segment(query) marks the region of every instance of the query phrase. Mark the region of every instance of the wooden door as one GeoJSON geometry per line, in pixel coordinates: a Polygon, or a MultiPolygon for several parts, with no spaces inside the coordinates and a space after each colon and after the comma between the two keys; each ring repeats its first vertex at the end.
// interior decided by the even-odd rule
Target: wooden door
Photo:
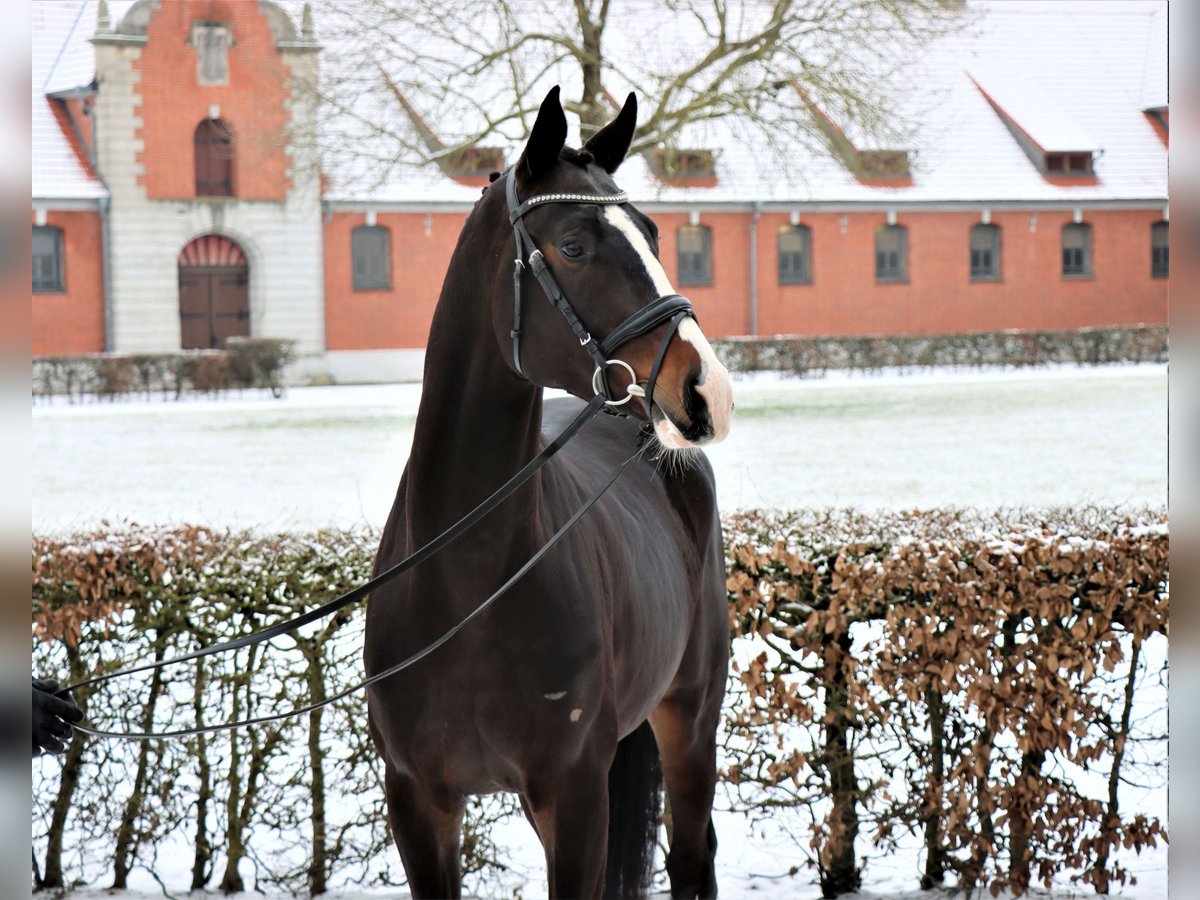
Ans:
{"type": "Polygon", "coordinates": [[[249,336],[248,269],[244,267],[196,268],[181,266],[179,270],[179,294],[181,325],[181,348],[186,349],[223,349],[231,336],[249,336]]]}

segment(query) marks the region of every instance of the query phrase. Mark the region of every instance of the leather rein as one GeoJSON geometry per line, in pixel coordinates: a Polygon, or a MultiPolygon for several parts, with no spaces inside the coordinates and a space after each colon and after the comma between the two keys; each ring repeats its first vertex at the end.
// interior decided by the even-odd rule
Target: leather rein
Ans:
{"type": "Polygon", "coordinates": [[[224,723],[163,732],[112,732],[73,722],[73,729],[94,737],[131,740],[180,738],[264,724],[311,713],[408,668],[438,649],[504,595],[590,510],[642,452],[648,437],[654,387],[669,345],[684,317],[695,317],[689,300],[678,293],[661,296],[629,316],[602,341],[597,342],[561,289],[522,220],[527,211],[545,203],[564,203],[606,205],[628,203],[627,194],[603,195],[552,193],[531,196],[523,202],[518,201],[514,166],[505,173],[507,202],[516,248],[514,263],[514,313],[511,333],[514,369],[526,379],[520,356],[523,272],[530,270],[552,304],[560,311],[596,365],[592,382],[596,394],[564,430],[500,488],[423,547],[360,586],[308,612],[241,637],[173,657],[83,679],[56,691],[61,694],[119,677],[154,670],[262,643],[324,618],[360,600],[436,554],[509,498],[552,458],[601,410],[622,416],[622,406],[635,396],[643,400],[648,421],[640,433],[636,450],[613,469],[609,477],[531,557],[493,593],[435,641],[401,661],[321,701],[285,712],[224,723]],[[638,384],[631,365],[609,356],[626,343],[666,323],[670,325],[659,347],[645,389],[638,384]],[[613,364],[628,370],[630,381],[624,398],[613,400],[606,371],[613,364]]]}

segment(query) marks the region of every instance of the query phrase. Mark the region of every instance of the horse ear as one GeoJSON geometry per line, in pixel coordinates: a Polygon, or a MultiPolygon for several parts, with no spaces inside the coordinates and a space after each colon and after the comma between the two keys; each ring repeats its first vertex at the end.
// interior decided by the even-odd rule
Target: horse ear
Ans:
{"type": "Polygon", "coordinates": [[[631,92],[628,96],[623,107],[615,119],[594,135],[586,143],[584,149],[590,152],[601,167],[610,174],[615,172],[626,156],[636,128],[637,114],[637,102],[635,94],[631,92]]]}
{"type": "Polygon", "coordinates": [[[560,88],[556,84],[547,95],[540,108],[528,141],[518,164],[518,168],[530,180],[536,180],[550,171],[554,166],[565,143],[567,134],[567,123],[559,98],[560,88]]]}

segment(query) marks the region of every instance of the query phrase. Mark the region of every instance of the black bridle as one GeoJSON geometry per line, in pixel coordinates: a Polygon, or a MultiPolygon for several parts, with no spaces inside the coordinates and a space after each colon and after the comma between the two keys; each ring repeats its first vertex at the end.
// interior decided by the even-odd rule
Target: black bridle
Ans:
{"type": "MultiPolygon", "coordinates": [[[[654,387],[669,344],[684,317],[695,317],[689,299],[678,294],[663,295],[628,317],[601,342],[595,341],[559,286],[521,219],[533,207],[547,203],[621,204],[627,202],[626,194],[594,195],[559,193],[535,195],[520,203],[517,198],[514,169],[508,169],[506,188],[510,222],[514,229],[517,254],[514,264],[514,320],[512,332],[514,369],[526,378],[520,360],[522,271],[528,266],[554,306],[561,312],[597,366],[593,375],[594,397],[553,441],[494,493],[419,550],[362,585],[321,606],[293,618],[240,637],[178,656],[87,678],[57,690],[57,695],[122,676],[153,670],[261,643],[326,617],[363,598],[436,554],[501,504],[535,474],[600,411],[618,412],[633,397],[643,398],[648,421],[651,413],[654,387]],[[645,389],[638,384],[632,366],[609,356],[624,344],[666,323],[671,323],[659,347],[645,389]],[[631,380],[623,399],[613,400],[605,373],[610,364],[627,368],[631,380]]],[[[401,661],[324,700],[285,712],[201,727],[164,732],[112,732],[73,722],[73,729],[95,737],[135,740],[187,737],[273,722],[312,712],[406,669],[439,648],[506,593],[580,520],[642,452],[648,433],[643,429],[636,449],[612,471],[607,479],[521,568],[477,607],[435,641],[401,661]]]]}
{"type": "Polygon", "coordinates": [[[511,332],[513,365],[519,375],[526,377],[521,361],[522,313],[522,282],[525,269],[529,269],[554,307],[561,313],[596,366],[593,376],[593,389],[604,396],[609,410],[616,412],[633,397],[643,397],[647,420],[651,416],[653,392],[668,345],[685,317],[696,318],[689,299],[679,294],[662,295],[629,316],[602,341],[597,342],[568,299],[550,270],[541,251],[525,226],[523,218],[533,208],[547,204],[621,205],[628,202],[627,194],[597,195],[565,192],[536,194],[520,202],[516,186],[516,166],[509,168],[504,177],[509,220],[513,227],[516,252],[513,275],[514,312],[511,332]],[[641,388],[631,366],[612,356],[624,344],[653,330],[666,322],[670,324],[657,352],[645,389],[641,388]],[[630,383],[623,398],[614,400],[608,384],[607,368],[612,365],[622,366],[629,373],[630,383]]]}

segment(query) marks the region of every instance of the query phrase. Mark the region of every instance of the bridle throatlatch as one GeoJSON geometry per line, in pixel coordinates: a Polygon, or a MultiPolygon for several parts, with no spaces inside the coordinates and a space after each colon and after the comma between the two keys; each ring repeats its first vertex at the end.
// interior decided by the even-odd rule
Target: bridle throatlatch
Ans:
{"type": "Polygon", "coordinates": [[[683,319],[695,316],[690,300],[679,294],[662,295],[624,320],[603,340],[598,342],[566,297],[522,220],[531,209],[547,203],[618,205],[629,202],[626,194],[598,195],[571,193],[551,193],[531,196],[522,203],[517,196],[515,167],[510,167],[505,176],[509,220],[513,227],[516,252],[513,275],[514,312],[511,333],[513,366],[521,377],[527,377],[521,362],[522,310],[522,285],[524,269],[529,268],[550,301],[563,316],[595,364],[592,382],[594,391],[605,398],[606,411],[623,414],[621,407],[635,396],[643,399],[647,416],[651,413],[654,389],[669,344],[683,319]],[[627,342],[647,333],[665,323],[671,324],[659,347],[645,388],[638,384],[633,368],[624,361],[613,357],[614,353],[627,342]],[[607,370],[611,365],[626,369],[630,382],[623,398],[614,399],[608,383],[607,370]]]}

